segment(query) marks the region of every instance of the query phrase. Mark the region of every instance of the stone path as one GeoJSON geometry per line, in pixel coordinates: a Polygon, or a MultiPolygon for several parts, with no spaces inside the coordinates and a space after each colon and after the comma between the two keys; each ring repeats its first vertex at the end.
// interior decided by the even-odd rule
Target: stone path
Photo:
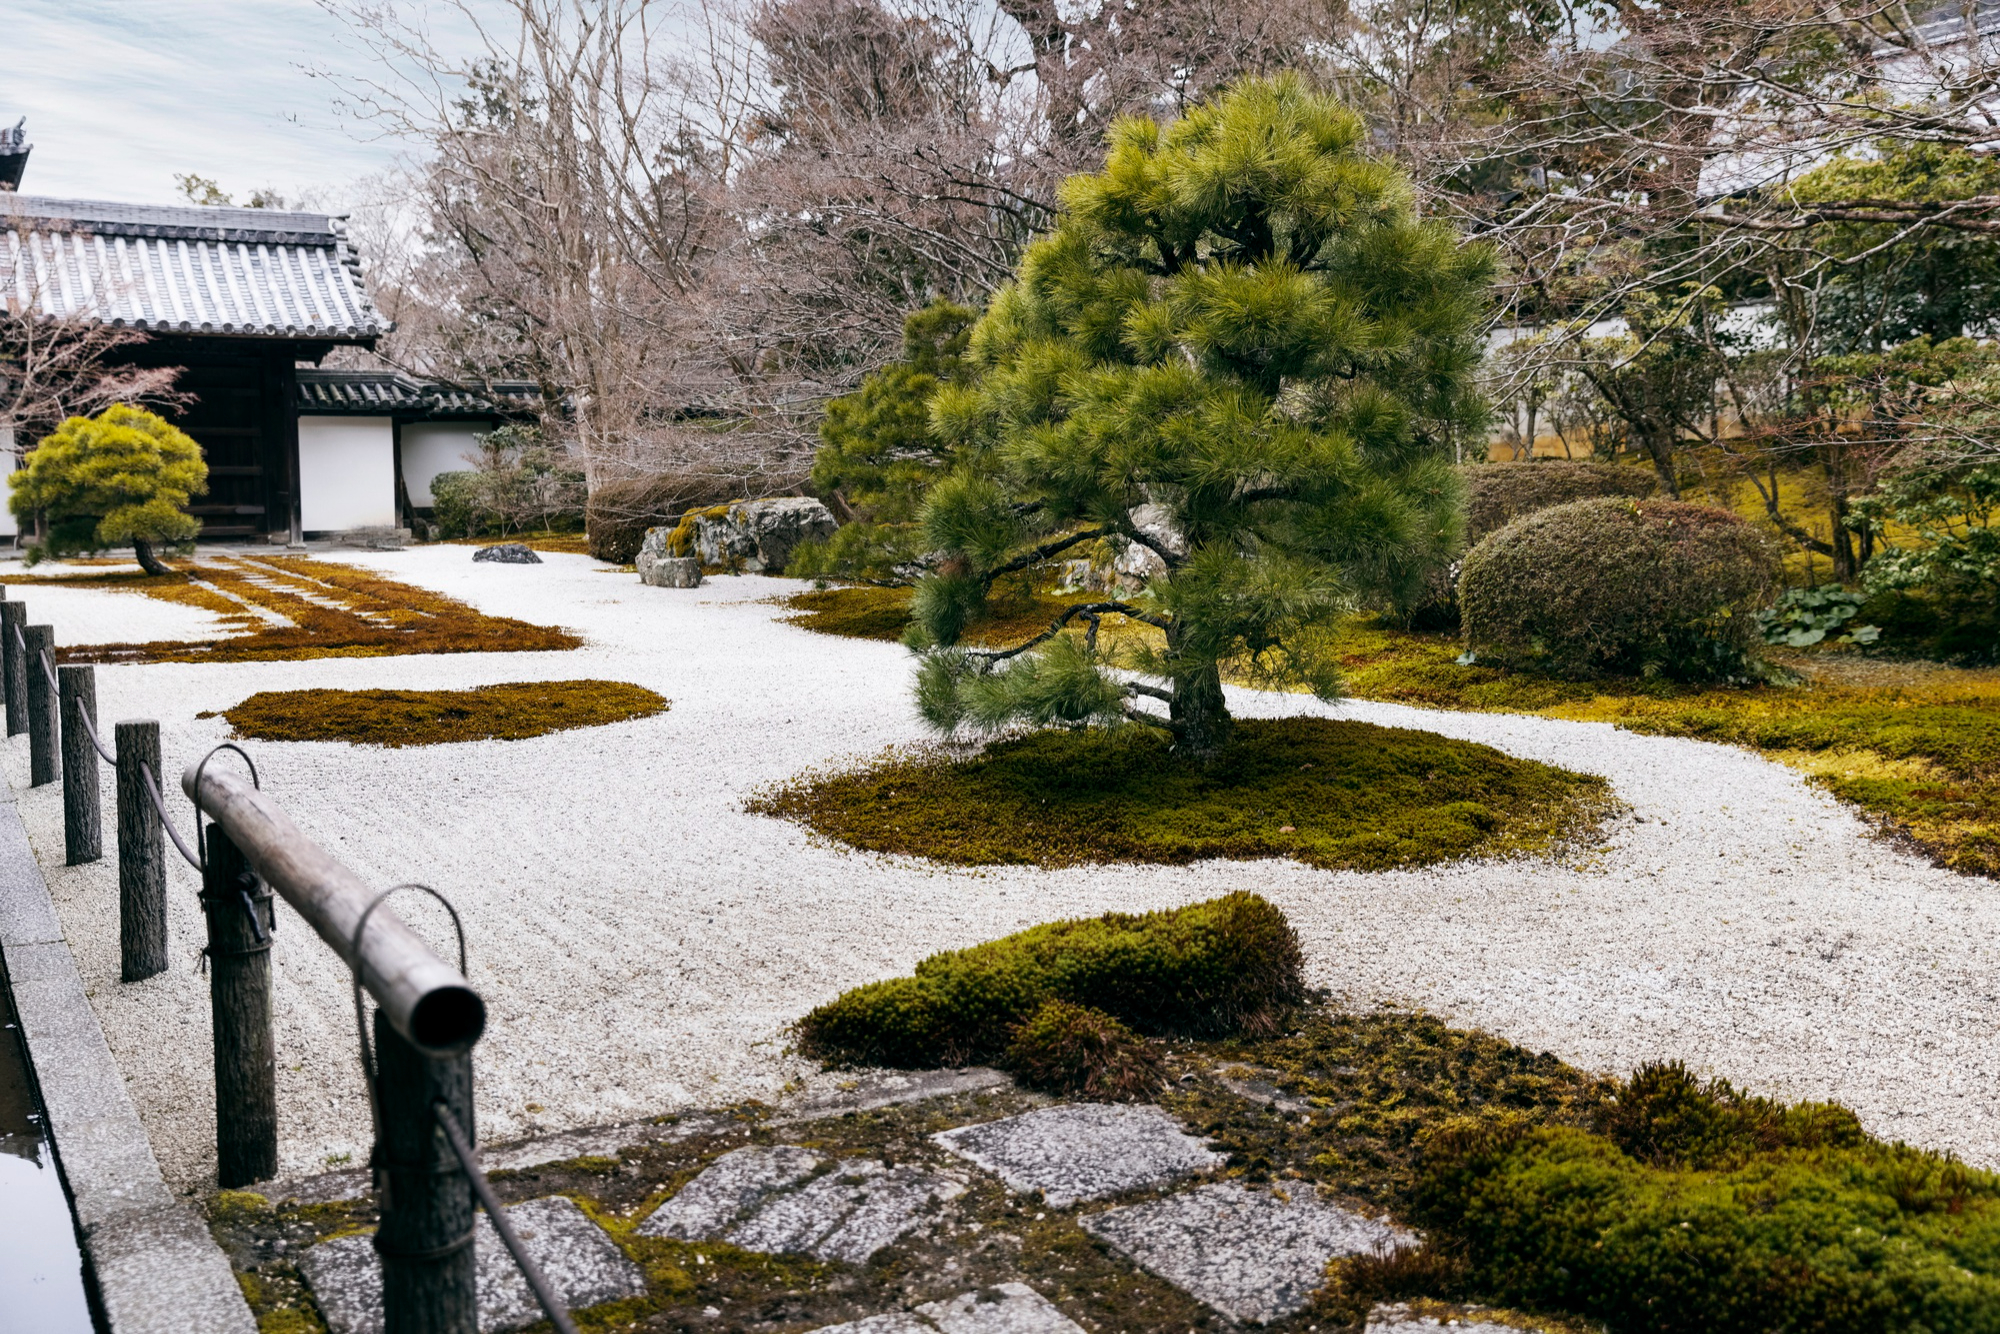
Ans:
{"type": "Polygon", "coordinates": [[[894,1312],[833,1326],[824,1326],[811,1334],[1083,1334],[1082,1328],[1062,1314],[1058,1308],[1024,1283],[1005,1283],[959,1295],[949,1300],[918,1305],[911,1313],[894,1312]]]}
{"type": "Polygon", "coordinates": [[[1061,1104],[997,1121],[958,1128],[933,1137],[939,1144],[1000,1177],[1010,1190],[1023,1195],[1040,1191],[1047,1203],[1059,1208],[1161,1183],[1177,1177],[1222,1166],[1225,1157],[1209,1149],[1205,1142],[1186,1134],[1170,1114],[1155,1105],[1061,1104]]]}
{"type": "MultiPolygon", "coordinates": [[[[644,1274],[574,1202],[565,1197],[549,1197],[509,1207],[507,1213],[526,1250],[572,1310],[645,1294],[644,1274]]],[[[379,1334],[384,1328],[381,1271],[371,1235],[341,1237],[312,1247],[298,1262],[333,1334],[379,1334]]],[[[545,1318],[540,1307],[485,1214],[478,1215],[475,1231],[476,1277],[480,1331],[484,1334],[523,1329],[545,1318]]]]}

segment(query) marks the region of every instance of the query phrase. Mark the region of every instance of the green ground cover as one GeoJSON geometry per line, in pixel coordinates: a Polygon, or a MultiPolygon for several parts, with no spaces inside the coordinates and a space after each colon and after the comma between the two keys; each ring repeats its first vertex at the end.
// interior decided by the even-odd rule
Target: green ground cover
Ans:
{"type": "Polygon", "coordinates": [[[1287,856],[1320,867],[1377,870],[1471,857],[1545,851],[1586,834],[1612,805],[1604,781],[1429,733],[1337,719],[1242,720],[1219,758],[1207,767],[1175,756],[1164,737],[1146,728],[1047,730],[996,743],[967,759],[930,751],[896,754],[859,771],[804,776],[756,798],[749,809],[801,822],[820,834],[869,851],[923,856],[963,865],[1018,864],[1061,866],[1114,861],[1180,864],[1209,858],[1252,859],[1287,856]]]}

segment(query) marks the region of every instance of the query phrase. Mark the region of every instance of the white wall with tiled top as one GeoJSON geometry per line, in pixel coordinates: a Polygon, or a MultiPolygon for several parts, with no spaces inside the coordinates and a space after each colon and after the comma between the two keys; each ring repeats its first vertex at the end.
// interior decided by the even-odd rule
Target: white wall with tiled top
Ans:
{"type": "Polygon", "coordinates": [[[395,494],[395,427],[390,417],[301,416],[298,423],[301,524],[304,532],[335,532],[366,527],[395,527],[397,522],[395,494]]]}

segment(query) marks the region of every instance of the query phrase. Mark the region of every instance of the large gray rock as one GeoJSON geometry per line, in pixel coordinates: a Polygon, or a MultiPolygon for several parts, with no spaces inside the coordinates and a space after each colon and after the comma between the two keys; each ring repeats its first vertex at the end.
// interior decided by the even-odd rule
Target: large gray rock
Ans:
{"type": "Polygon", "coordinates": [[[834,1326],[824,1326],[808,1334],[1083,1334],[1082,1328],[1063,1314],[1061,1310],[1024,1283],[1010,1282],[968,1292],[949,1299],[922,1304],[912,1312],[892,1312],[834,1326]]]}
{"type": "Polygon", "coordinates": [[[537,564],[542,563],[538,554],[523,543],[503,543],[478,548],[473,555],[473,561],[512,564],[537,564]]]}
{"type": "Polygon", "coordinates": [[[1079,1201],[1101,1198],[1221,1166],[1226,1157],[1209,1149],[1205,1142],[1185,1133],[1171,1114],[1153,1105],[1086,1103],[1049,1106],[1006,1119],[963,1127],[934,1135],[934,1141],[1000,1177],[1017,1194],[1040,1190],[1049,1204],[1061,1209],[1079,1201]]]}
{"type": "Polygon", "coordinates": [[[1225,1182],[1082,1218],[1083,1229],[1234,1321],[1263,1323],[1297,1313],[1323,1283],[1328,1262],[1336,1256],[1385,1252],[1418,1239],[1404,1230],[1321,1201],[1308,1183],[1294,1183],[1291,1194],[1225,1182]]]}
{"type": "Polygon", "coordinates": [[[818,500],[807,497],[780,497],[733,502],[720,514],[698,513],[694,518],[694,552],[705,566],[739,569],[751,573],[782,573],[795,547],[805,540],[829,538],[838,526],[831,512],[818,500]]]}
{"type": "Polygon", "coordinates": [[[859,1264],[923,1223],[935,1206],[964,1192],[961,1181],[907,1164],[892,1168],[872,1159],[843,1159],[822,1175],[813,1177],[824,1161],[808,1149],[782,1145],[739,1149],[719,1158],[638,1227],[639,1234],[690,1240],[723,1239],[746,1250],[772,1254],[795,1253],[859,1264]]]}
{"type": "Polygon", "coordinates": [[[667,527],[656,527],[647,530],[640,549],[635,558],[635,565],[642,583],[650,586],[676,588],[692,588],[702,583],[701,562],[694,557],[673,555],[666,542],[674,529],[667,527]]]}
{"type": "MultiPolygon", "coordinates": [[[[646,1293],[643,1272],[568,1197],[552,1196],[509,1207],[506,1212],[525,1249],[572,1311],[646,1293]]],[[[384,1327],[381,1271],[372,1236],[356,1235],[321,1243],[302,1253],[297,1264],[333,1334],[380,1334],[384,1327]]],[[[546,1317],[484,1212],[479,1214],[475,1229],[476,1280],[479,1331],[490,1334],[527,1328],[546,1317]]]]}

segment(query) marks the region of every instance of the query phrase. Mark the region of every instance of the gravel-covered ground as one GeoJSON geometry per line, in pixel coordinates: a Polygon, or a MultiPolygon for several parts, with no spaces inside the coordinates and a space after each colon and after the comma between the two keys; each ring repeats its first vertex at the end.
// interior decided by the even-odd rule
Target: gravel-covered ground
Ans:
{"type": "MultiPolygon", "coordinates": [[[[579,556],[544,555],[542,566],[476,565],[462,546],[338,557],[464,599],[486,612],[571,627],[589,640],[578,652],[99,668],[101,718],[159,717],[170,773],[229,735],[222,719],[196,720],[259,689],[470,686],[505,681],[603,676],[655,688],[674,702],[666,715],[522,741],[394,750],[302,743],[253,745],[266,785],[310,831],[375,883],[420,879],[447,893],[463,912],[492,1023],[478,1053],[481,1137],[495,1140],[776,1093],[800,1068],[783,1054],[783,1025],[844,987],[907,971],[919,958],[1060,916],[1170,906],[1250,887],[1280,903],[1304,936],[1312,979],[1354,1002],[1423,1006],[1589,1067],[1620,1072],[1645,1059],[1675,1057],[1764,1093],[1847,1102],[1872,1129],[2000,1166],[1996,992],[2000,992],[2000,898],[1992,882],[1944,873],[1869,836],[1865,824],[1782,767],[1719,745],[1625,734],[1605,725],[1349,703],[1345,715],[1431,729],[1610,778],[1632,813],[1578,863],[1481,863],[1385,874],[1327,873],[1288,863],[961,870],[816,846],[796,827],[741,812],[749,792],[812,767],[853,761],[922,736],[907,699],[907,656],[897,646],[821,637],[781,624],[766,599],[798,585],[746,575],[687,591],[648,588],[579,556]]],[[[63,868],[59,787],[23,792],[20,803],[101,1019],[169,1175],[192,1185],[213,1162],[207,1007],[194,874],[176,861],[170,884],[175,968],[140,985],[118,983],[115,867],[63,868]]],[[[368,1139],[346,975],[329,951],[287,914],[276,939],[282,1155],[287,1172],[364,1156],[368,1139]]],[[[121,638],[159,606],[133,594],[65,589],[56,634],[65,643],[121,638]]],[[[1315,712],[1309,698],[1237,694],[1242,713],[1315,712]]],[[[8,777],[26,786],[25,740],[6,746],[8,777]]]]}

